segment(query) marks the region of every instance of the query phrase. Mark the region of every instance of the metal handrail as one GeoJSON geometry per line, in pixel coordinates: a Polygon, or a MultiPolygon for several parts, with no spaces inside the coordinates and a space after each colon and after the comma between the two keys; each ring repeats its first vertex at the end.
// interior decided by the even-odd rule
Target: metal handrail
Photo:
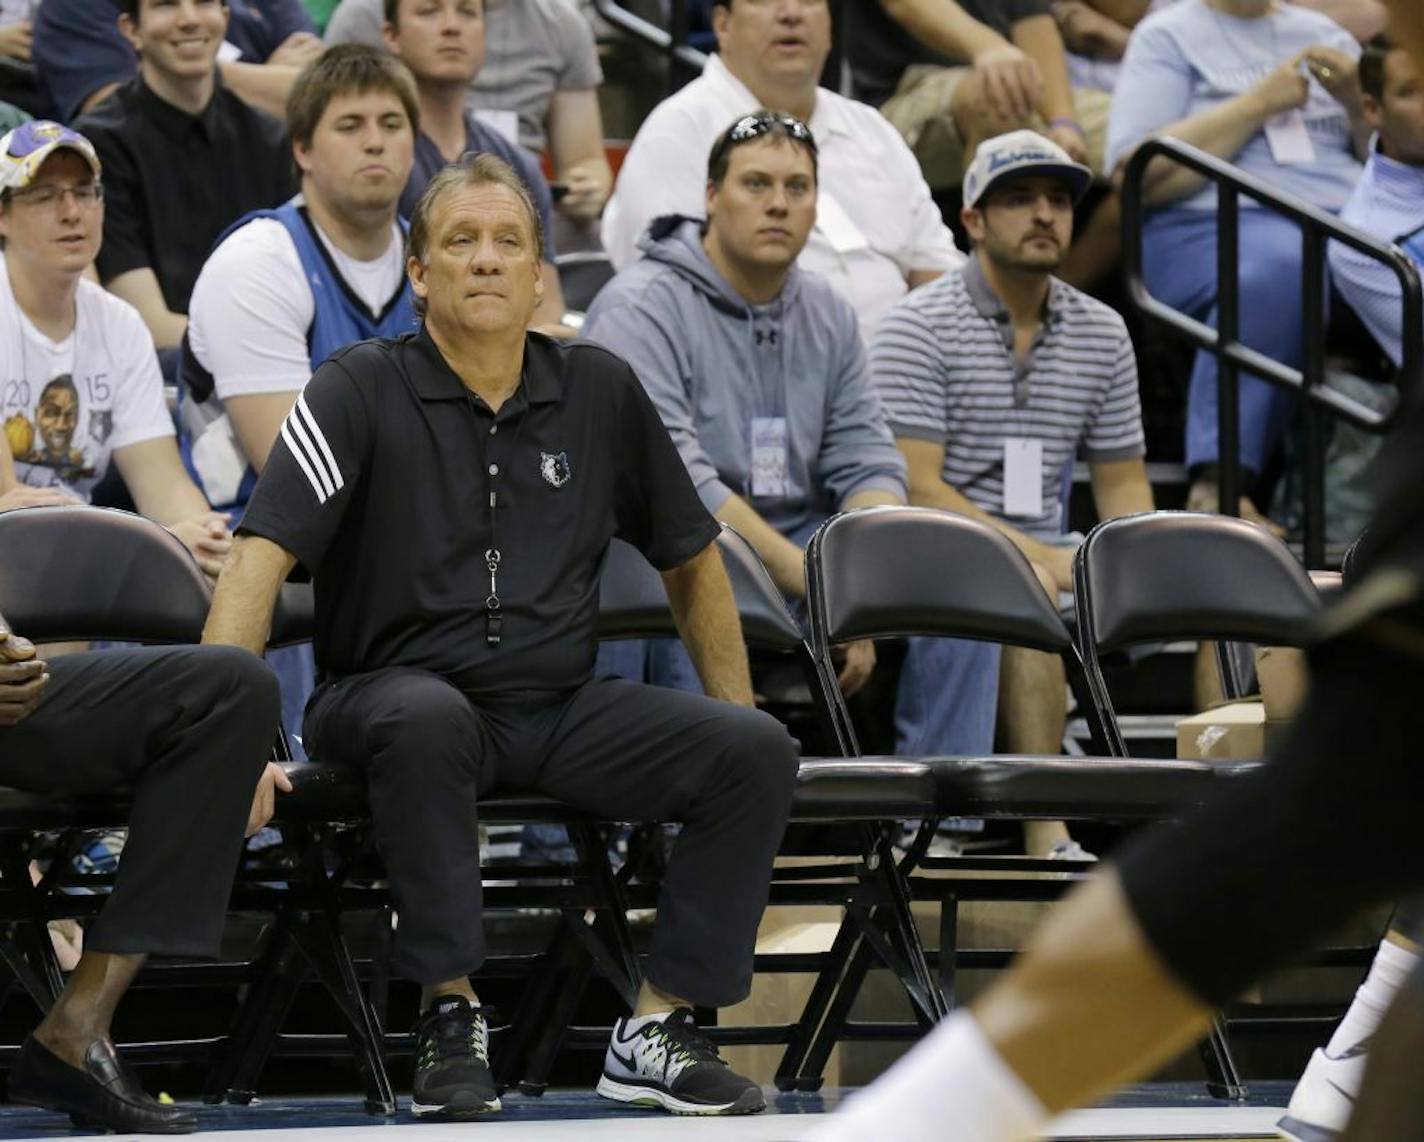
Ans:
{"type": "Polygon", "coordinates": [[[1304,495],[1304,552],[1307,568],[1323,566],[1325,546],[1324,415],[1334,416],[1375,435],[1388,431],[1408,395],[1424,375],[1424,294],[1417,265],[1393,243],[1382,241],[1200,149],[1171,138],[1152,138],[1140,146],[1127,164],[1123,186],[1124,272],[1131,302],[1143,315],[1168,327],[1218,360],[1218,423],[1219,509],[1237,515],[1240,491],[1238,376],[1242,369],[1303,394],[1306,432],[1304,495]],[[1325,384],[1326,243],[1335,240],[1389,267],[1401,284],[1403,315],[1402,360],[1394,381],[1401,394],[1393,409],[1383,413],[1325,384]],[[1145,190],[1147,165],[1161,157],[1185,167],[1216,185],[1218,232],[1217,301],[1218,327],[1214,329],[1150,295],[1143,276],[1143,230],[1148,209],[1145,190]],[[1240,199],[1243,195],[1300,225],[1302,233],[1303,370],[1289,367],[1241,343],[1239,330],[1240,276],[1239,247],[1240,199]]]}
{"type": "Polygon", "coordinates": [[[610,24],[668,57],[670,66],[668,79],[670,91],[680,87],[678,68],[685,69],[683,80],[700,75],[707,61],[707,55],[685,43],[688,24],[685,0],[673,0],[672,8],[671,33],[631,12],[615,0],[593,0],[595,11],[610,24]]]}

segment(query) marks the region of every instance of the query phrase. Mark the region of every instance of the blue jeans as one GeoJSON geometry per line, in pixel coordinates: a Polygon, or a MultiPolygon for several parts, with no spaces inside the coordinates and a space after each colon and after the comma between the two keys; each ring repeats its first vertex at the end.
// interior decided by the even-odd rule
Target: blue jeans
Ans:
{"type": "MultiPolygon", "coordinates": [[[[902,670],[895,709],[896,753],[904,755],[987,754],[993,751],[999,671],[999,647],[993,644],[951,639],[911,638],[902,670]]],[[[701,685],[686,649],[676,640],[606,643],[600,648],[595,672],[701,693],[701,685]]]]}
{"type": "Polygon", "coordinates": [[[278,680],[281,703],[281,722],[287,735],[293,759],[297,761],[308,760],[302,738],[302,725],[305,708],[315,684],[315,672],[313,648],[309,643],[268,651],[266,661],[278,680]]]}
{"type": "MultiPolygon", "coordinates": [[[[1262,209],[1242,205],[1240,220],[1240,338],[1244,344],[1286,365],[1299,368],[1302,362],[1302,315],[1300,285],[1302,270],[1301,232],[1294,222],[1262,209]]],[[[1150,216],[1144,230],[1144,273],[1147,286],[1154,297],[1215,328],[1217,324],[1217,228],[1214,210],[1168,209],[1150,216]]],[[[1260,473],[1280,439],[1294,399],[1292,392],[1244,372],[1239,380],[1240,460],[1245,467],[1260,473]]],[[[1186,460],[1189,467],[1218,460],[1218,401],[1216,357],[1199,351],[1191,375],[1186,428],[1186,460]]]]}

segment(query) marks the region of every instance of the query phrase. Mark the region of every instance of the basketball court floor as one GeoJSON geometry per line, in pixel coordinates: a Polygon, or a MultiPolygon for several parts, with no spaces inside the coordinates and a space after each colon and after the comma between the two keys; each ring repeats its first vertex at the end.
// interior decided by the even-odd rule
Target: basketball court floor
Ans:
{"type": "MultiPolygon", "coordinates": [[[[474,1133],[515,1142],[604,1142],[794,1142],[807,1136],[819,1117],[836,1104],[837,1093],[772,1095],[767,1113],[752,1117],[721,1119],[673,1118],[660,1113],[619,1108],[587,1092],[550,1092],[539,1098],[506,1095],[503,1114],[471,1124],[415,1123],[404,1104],[396,1119],[370,1118],[352,1098],[272,1100],[246,1107],[204,1107],[199,1110],[202,1132],[213,1142],[379,1142],[393,1131],[405,1131],[403,1142],[469,1142],[474,1133]]],[[[1253,1086],[1249,1105],[1223,1104],[1207,1097],[1200,1086],[1188,1084],[1153,1084],[1130,1091],[1102,1107],[1066,1115],[1046,1136],[1056,1142],[1207,1142],[1234,1142],[1275,1137],[1272,1127],[1290,1093],[1289,1084],[1265,1083],[1253,1086]]],[[[26,1107],[0,1106],[0,1139],[82,1138],[86,1132],[70,1129],[66,1118],[26,1107]]]]}

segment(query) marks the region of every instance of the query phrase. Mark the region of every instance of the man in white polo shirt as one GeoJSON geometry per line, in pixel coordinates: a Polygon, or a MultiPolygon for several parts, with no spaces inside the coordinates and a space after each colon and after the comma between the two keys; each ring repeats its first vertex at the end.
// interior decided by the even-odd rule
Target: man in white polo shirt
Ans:
{"type": "Polygon", "coordinates": [[[798,262],[802,269],[823,274],[858,313],[862,337],[868,341],[878,319],[909,290],[963,263],[913,156],[897,131],[872,108],[816,86],[830,47],[830,16],[826,0],[791,0],[773,5],[746,0],[721,0],[712,12],[720,53],[710,58],[702,76],[656,107],[636,134],[603,217],[603,242],[617,268],[623,269],[639,257],[636,243],[655,217],[673,214],[701,218],[705,203],[705,161],[712,144],[729,122],[762,108],[783,112],[809,124],[819,149],[821,175],[815,228],[798,262]]]}
{"type": "MultiPolygon", "coordinates": [[[[1032,561],[1050,595],[1071,590],[1072,543],[1064,537],[1063,480],[1080,449],[1089,463],[1096,508],[1103,519],[1154,507],[1143,461],[1145,452],[1134,353],[1120,315],[1053,276],[1071,244],[1074,202],[1087,189],[1093,174],[1049,139],[1026,129],[988,140],[978,148],[965,181],[964,223],[976,249],[966,266],[904,299],[884,318],[870,349],[871,376],[909,469],[910,503],[971,515],[999,529],[1032,561]]],[[[1058,753],[1067,716],[1062,661],[1040,652],[1006,647],[1001,666],[999,734],[1009,753],[1058,753]]],[[[933,678],[938,643],[912,642],[905,670],[933,678]]],[[[1043,847],[1030,834],[1030,852],[1043,847]]]]}

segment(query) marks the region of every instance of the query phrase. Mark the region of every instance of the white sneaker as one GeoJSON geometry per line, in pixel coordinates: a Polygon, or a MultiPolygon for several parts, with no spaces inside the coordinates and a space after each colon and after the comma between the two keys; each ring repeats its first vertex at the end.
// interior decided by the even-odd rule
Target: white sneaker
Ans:
{"type": "Polygon", "coordinates": [[[1363,1078],[1368,1055],[1368,1039],[1339,1056],[1330,1056],[1324,1048],[1315,1050],[1294,1091],[1285,1115],[1277,1122],[1277,1134],[1293,1142],[1335,1142],[1348,1125],[1363,1078]]]}

